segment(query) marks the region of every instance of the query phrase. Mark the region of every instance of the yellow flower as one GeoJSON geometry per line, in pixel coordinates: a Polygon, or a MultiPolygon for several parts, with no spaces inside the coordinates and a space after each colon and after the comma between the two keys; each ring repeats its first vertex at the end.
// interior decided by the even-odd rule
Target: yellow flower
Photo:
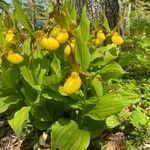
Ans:
{"type": "Polygon", "coordinates": [[[43,37],[40,41],[42,47],[48,50],[56,50],[59,46],[59,45],[58,41],[54,38],[52,37],[48,37],[50,38],[43,37]]]}
{"type": "Polygon", "coordinates": [[[69,37],[68,33],[66,29],[63,29],[62,32],[57,35],[56,39],[60,44],[64,44],[66,41],[67,43],[67,41],[69,37]]]}
{"type": "Polygon", "coordinates": [[[68,40],[69,36],[69,35],[66,29],[62,29],[62,34],[63,32],[68,40]]]}
{"type": "Polygon", "coordinates": [[[96,36],[99,42],[99,44],[102,44],[105,39],[106,39],[105,34],[101,31],[103,30],[99,30],[96,36]]]}
{"type": "Polygon", "coordinates": [[[58,37],[57,36],[61,31],[61,27],[58,25],[54,27],[51,32],[50,35],[54,37],[58,37]]]}
{"type": "Polygon", "coordinates": [[[64,50],[64,54],[67,56],[70,54],[71,50],[69,43],[65,48],[64,50]]]}
{"type": "Polygon", "coordinates": [[[6,58],[9,62],[13,64],[17,64],[21,63],[24,59],[20,54],[16,53],[11,50],[8,52],[8,54],[6,58]]]}
{"type": "Polygon", "coordinates": [[[76,72],[72,72],[71,75],[66,81],[63,87],[64,92],[69,95],[74,93],[75,92],[79,89],[80,89],[81,83],[81,79],[78,73],[76,72]]]}
{"type": "Polygon", "coordinates": [[[116,32],[114,32],[111,39],[113,43],[117,45],[121,45],[124,41],[122,37],[116,32]]]}
{"type": "Polygon", "coordinates": [[[73,43],[73,40],[72,43],[70,43],[70,45],[68,43],[67,46],[65,47],[65,49],[64,49],[64,54],[67,56],[68,56],[70,53],[71,52],[71,48],[74,49],[74,43],[73,43]],[[70,47],[71,46],[71,47],[70,47]]]}
{"type": "Polygon", "coordinates": [[[12,30],[7,30],[9,31],[5,34],[5,39],[7,44],[8,43],[12,41],[14,36],[15,36],[12,30]]]}

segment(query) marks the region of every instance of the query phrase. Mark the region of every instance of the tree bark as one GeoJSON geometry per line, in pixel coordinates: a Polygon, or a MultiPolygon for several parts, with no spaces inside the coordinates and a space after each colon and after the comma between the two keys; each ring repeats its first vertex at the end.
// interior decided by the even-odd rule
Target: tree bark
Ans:
{"type": "MultiPolygon", "coordinates": [[[[113,29],[116,25],[119,14],[119,5],[118,0],[72,0],[72,2],[74,2],[76,7],[77,13],[77,21],[79,22],[81,15],[82,9],[86,4],[87,9],[87,13],[90,21],[91,23],[91,28],[94,28],[94,23],[97,17],[101,22],[102,16],[102,12],[105,12],[109,22],[110,28],[113,29]]],[[[59,3],[63,3],[65,1],[63,0],[55,0],[57,4],[59,1],[59,3]]]]}

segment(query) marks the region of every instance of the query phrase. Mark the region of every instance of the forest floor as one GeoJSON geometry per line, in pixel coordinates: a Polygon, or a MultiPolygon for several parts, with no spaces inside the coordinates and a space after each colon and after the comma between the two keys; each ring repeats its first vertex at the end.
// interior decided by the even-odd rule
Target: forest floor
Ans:
{"type": "MultiPolygon", "coordinates": [[[[46,142],[47,140],[48,135],[44,132],[42,136],[45,141],[42,143],[44,143],[43,145],[37,144],[39,145],[35,147],[37,148],[33,148],[32,141],[31,137],[25,137],[17,138],[12,130],[9,126],[6,120],[6,115],[9,115],[7,114],[2,115],[4,116],[0,116],[0,150],[34,150],[32,149],[41,150],[50,150],[48,142],[46,142]]],[[[106,132],[102,135],[102,136],[92,140],[88,150],[101,150],[101,146],[98,144],[96,144],[101,142],[106,143],[105,149],[108,150],[127,150],[126,141],[127,137],[121,132],[112,133],[114,132],[111,130],[106,132]]],[[[145,144],[145,145],[138,148],[135,150],[150,150],[150,144],[145,144]]]]}

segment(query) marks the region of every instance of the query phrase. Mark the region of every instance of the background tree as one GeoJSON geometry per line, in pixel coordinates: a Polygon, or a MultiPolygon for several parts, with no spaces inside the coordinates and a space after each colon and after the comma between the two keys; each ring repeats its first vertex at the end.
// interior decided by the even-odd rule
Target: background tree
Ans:
{"type": "MultiPolygon", "coordinates": [[[[101,20],[102,18],[102,12],[105,12],[107,17],[108,17],[109,23],[111,28],[114,28],[117,22],[117,21],[119,14],[119,5],[118,0],[72,0],[72,2],[74,2],[76,7],[77,13],[77,19],[79,20],[80,18],[82,9],[85,4],[87,8],[87,10],[88,16],[91,23],[91,27],[93,28],[94,26],[94,22],[97,20],[95,19],[101,20]]],[[[55,0],[56,5],[57,4],[61,3],[61,4],[65,1],[63,0],[55,0]]]]}

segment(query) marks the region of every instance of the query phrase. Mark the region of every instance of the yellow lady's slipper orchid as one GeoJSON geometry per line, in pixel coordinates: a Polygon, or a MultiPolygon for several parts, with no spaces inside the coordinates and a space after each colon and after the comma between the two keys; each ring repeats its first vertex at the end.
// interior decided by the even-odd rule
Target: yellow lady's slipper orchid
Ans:
{"type": "Polygon", "coordinates": [[[74,93],[75,92],[80,88],[81,84],[81,79],[79,75],[80,74],[76,72],[72,72],[71,75],[66,81],[63,87],[64,92],[69,95],[74,93]]]}
{"type": "Polygon", "coordinates": [[[64,52],[65,55],[68,56],[70,53],[71,52],[71,49],[74,49],[74,44],[75,42],[73,43],[73,41],[70,43],[70,45],[68,43],[67,46],[65,47],[64,52]],[[72,46],[70,47],[70,46],[72,46]]]}
{"type": "Polygon", "coordinates": [[[62,32],[57,35],[56,39],[60,44],[64,44],[66,41],[67,43],[67,41],[69,37],[68,33],[66,29],[63,29],[62,32]]]}
{"type": "Polygon", "coordinates": [[[12,30],[7,30],[9,31],[5,34],[5,39],[7,44],[8,43],[12,41],[14,36],[15,36],[12,30]]]}
{"type": "Polygon", "coordinates": [[[59,45],[58,41],[54,38],[52,37],[48,37],[50,38],[43,37],[40,41],[42,47],[48,50],[56,50],[59,46],[59,45]]]}
{"type": "Polygon", "coordinates": [[[50,35],[54,37],[57,37],[58,35],[61,31],[61,27],[58,25],[54,27],[51,32],[50,35]]]}
{"type": "Polygon", "coordinates": [[[71,48],[69,44],[65,47],[64,52],[64,53],[67,57],[70,53],[71,51],[71,48]]]}
{"type": "Polygon", "coordinates": [[[116,32],[114,32],[111,39],[113,43],[117,45],[121,45],[124,41],[122,37],[116,32]]]}
{"type": "Polygon", "coordinates": [[[105,35],[102,30],[99,30],[96,36],[99,42],[99,44],[102,44],[105,39],[106,39],[105,35]]]}
{"type": "Polygon", "coordinates": [[[8,52],[8,54],[6,58],[9,62],[13,64],[17,64],[21,63],[24,59],[20,54],[16,53],[11,50],[8,52]]]}

